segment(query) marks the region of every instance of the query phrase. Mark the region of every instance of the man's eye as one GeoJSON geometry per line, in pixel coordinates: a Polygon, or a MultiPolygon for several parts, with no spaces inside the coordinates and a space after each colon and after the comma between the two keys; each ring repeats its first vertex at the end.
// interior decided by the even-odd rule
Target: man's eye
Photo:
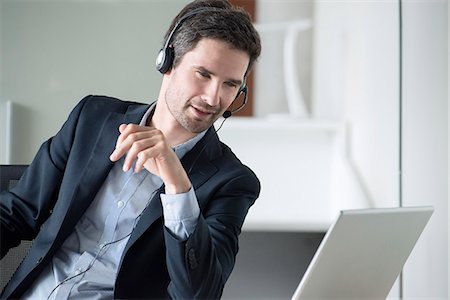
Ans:
{"type": "Polygon", "coordinates": [[[207,78],[211,77],[209,75],[209,73],[200,71],[199,71],[196,73],[202,77],[207,78]]]}
{"type": "Polygon", "coordinates": [[[225,82],[225,84],[229,87],[234,88],[238,87],[236,86],[238,85],[232,82],[225,82]]]}

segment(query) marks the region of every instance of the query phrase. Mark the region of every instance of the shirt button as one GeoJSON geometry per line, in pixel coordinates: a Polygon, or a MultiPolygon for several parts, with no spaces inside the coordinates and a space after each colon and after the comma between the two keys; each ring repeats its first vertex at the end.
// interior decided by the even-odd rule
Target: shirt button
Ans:
{"type": "Polygon", "coordinates": [[[124,202],[120,200],[120,201],[117,202],[117,207],[120,208],[124,206],[124,202]]]}

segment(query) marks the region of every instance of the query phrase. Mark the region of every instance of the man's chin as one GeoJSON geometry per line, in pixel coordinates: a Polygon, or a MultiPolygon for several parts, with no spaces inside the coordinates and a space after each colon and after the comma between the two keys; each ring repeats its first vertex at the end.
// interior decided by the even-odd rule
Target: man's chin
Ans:
{"type": "Polygon", "coordinates": [[[213,125],[214,122],[204,122],[200,121],[196,122],[191,121],[181,125],[188,131],[194,133],[200,133],[209,128],[213,125]]]}
{"type": "Polygon", "coordinates": [[[206,119],[199,119],[194,117],[194,118],[186,120],[183,120],[186,122],[181,123],[184,128],[189,131],[193,133],[200,133],[207,129],[211,127],[218,118],[218,116],[216,115],[211,115],[211,117],[206,119]]]}

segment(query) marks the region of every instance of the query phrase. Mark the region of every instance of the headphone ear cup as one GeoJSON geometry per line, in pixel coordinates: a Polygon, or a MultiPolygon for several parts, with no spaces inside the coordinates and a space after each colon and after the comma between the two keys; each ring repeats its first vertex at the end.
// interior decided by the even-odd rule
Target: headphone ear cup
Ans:
{"type": "Polygon", "coordinates": [[[162,74],[164,74],[171,69],[173,63],[174,57],[174,52],[173,47],[165,47],[159,51],[156,61],[156,69],[162,74]]]}

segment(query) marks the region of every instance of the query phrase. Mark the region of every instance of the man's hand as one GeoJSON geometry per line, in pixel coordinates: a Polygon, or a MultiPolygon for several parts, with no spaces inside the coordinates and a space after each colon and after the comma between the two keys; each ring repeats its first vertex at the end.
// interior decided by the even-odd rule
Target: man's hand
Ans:
{"type": "Polygon", "coordinates": [[[162,179],[166,187],[166,193],[171,194],[186,193],[191,187],[191,183],[176,154],[167,143],[165,138],[162,132],[154,127],[142,126],[134,124],[121,124],[119,127],[120,134],[117,140],[115,149],[110,156],[110,160],[114,162],[118,161],[122,156],[126,154],[123,169],[126,173],[131,167],[136,160],[134,172],[139,172],[144,168],[162,179]]]}

